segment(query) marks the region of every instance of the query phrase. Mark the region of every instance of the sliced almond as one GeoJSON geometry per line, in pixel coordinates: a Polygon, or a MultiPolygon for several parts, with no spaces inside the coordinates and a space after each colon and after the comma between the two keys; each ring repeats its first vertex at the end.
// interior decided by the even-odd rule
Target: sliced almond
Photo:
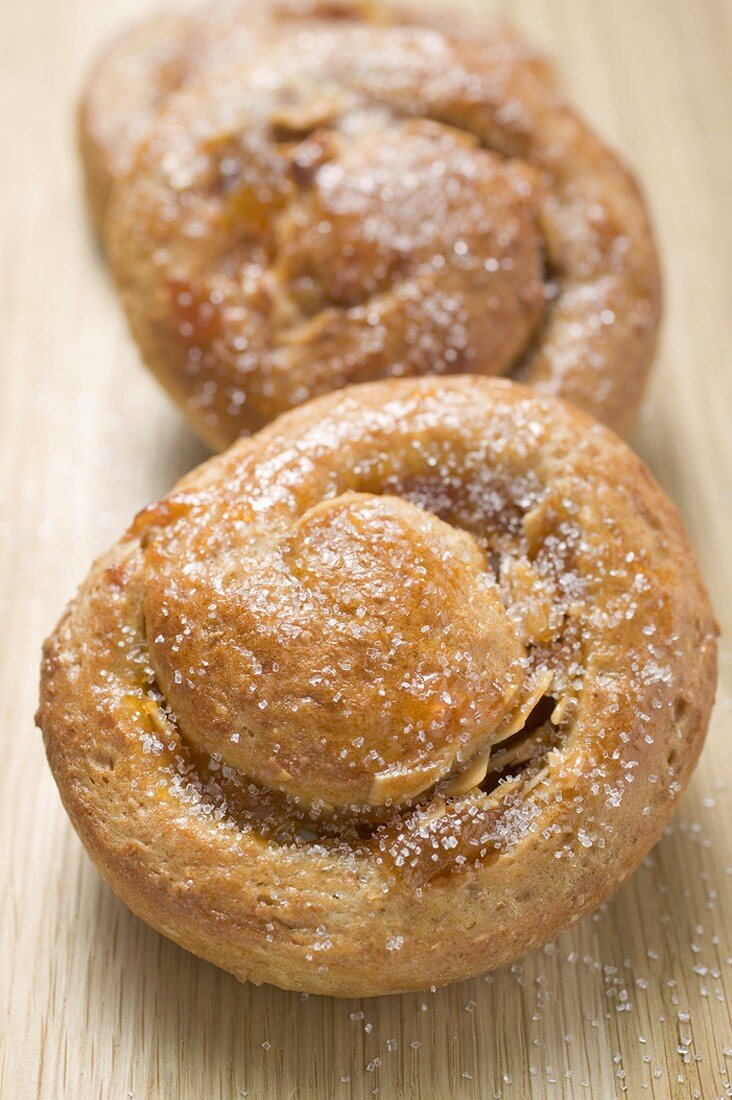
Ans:
{"type": "Polygon", "coordinates": [[[371,806],[380,806],[389,801],[402,802],[415,797],[422,793],[435,783],[439,776],[440,766],[435,766],[428,769],[421,770],[385,772],[374,776],[370,788],[368,801],[371,806]]]}
{"type": "Polygon", "coordinates": [[[526,689],[523,701],[515,712],[499,730],[493,744],[498,744],[523,729],[530,715],[543,696],[547,693],[552,683],[554,675],[551,670],[536,674],[526,689]]]}
{"type": "Polygon", "coordinates": [[[521,793],[525,795],[529,793],[548,779],[550,772],[549,766],[546,766],[539,772],[527,784],[523,789],[521,793]]]}
{"type": "Polygon", "coordinates": [[[564,720],[569,710],[570,706],[573,701],[569,695],[564,695],[558,702],[551,714],[550,721],[555,725],[560,725],[564,720]]]}
{"type": "Polygon", "coordinates": [[[490,748],[477,754],[468,767],[452,776],[442,788],[442,793],[447,796],[460,796],[479,786],[486,776],[490,754],[490,748]]]}

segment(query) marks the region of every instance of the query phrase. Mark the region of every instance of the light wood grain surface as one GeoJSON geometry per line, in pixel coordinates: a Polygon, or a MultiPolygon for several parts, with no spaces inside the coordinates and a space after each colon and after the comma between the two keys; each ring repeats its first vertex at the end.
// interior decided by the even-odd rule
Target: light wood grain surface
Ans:
{"type": "Polygon", "coordinates": [[[0,712],[2,740],[0,865],[4,874],[0,931],[0,1095],[4,1100],[122,1098],[420,1098],[714,1098],[732,1095],[730,773],[732,761],[732,214],[727,200],[732,192],[732,4],[723,0],[510,0],[499,5],[553,54],[567,90],[601,132],[623,150],[643,179],[655,213],[667,279],[667,310],[661,354],[637,445],[689,523],[725,634],[717,708],[701,765],[662,843],[617,896],[551,947],[504,971],[438,992],[366,1002],[327,1000],[240,985],[164,940],[133,918],[95,873],[63,814],[33,723],[40,644],[94,556],[118,535],[136,509],[165,491],[204,454],[139,364],[107,280],[87,234],[73,144],[73,102],[88,58],[114,29],[146,6],[143,0],[4,0],[0,9],[0,126],[4,161],[0,179],[0,448],[3,482],[0,498],[0,712]]]}

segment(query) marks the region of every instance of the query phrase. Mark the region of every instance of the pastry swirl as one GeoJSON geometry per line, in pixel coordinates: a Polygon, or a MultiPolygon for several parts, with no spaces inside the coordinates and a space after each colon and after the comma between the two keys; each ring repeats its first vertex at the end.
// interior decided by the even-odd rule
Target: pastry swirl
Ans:
{"type": "Polygon", "coordinates": [[[115,183],[126,176],[134,165],[135,155],[167,98],[188,83],[201,78],[216,79],[216,70],[226,63],[251,64],[257,54],[288,21],[302,30],[312,21],[352,20],[381,25],[429,25],[455,35],[481,40],[482,47],[496,58],[527,66],[540,79],[552,84],[554,78],[545,59],[507,25],[493,21],[460,21],[445,13],[373,0],[214,0],[208,3],[177,11],[163,11],[129,28],[112,42],[93,67],[80,101],[79,138],[88,202],[95,229],[101,238],[108,199],[115,183]]]}
{"type": "Polygon", "coordinates": [[[660,310],[660,282],[656,253],[643,201],[631,176],[558,95],[546,72],[496,36],[472,39],[454,29],[329,19],[280,22],[259,40],[255,57],[221,58],[164,100],[124,177],[114,186],[105,225],[108,253],[133,332],[146,362],[208,444],[217,449],[310,398],[347,385],[392,376],[463,373],[507,375],[575,402],[624,434],[631,428],[653,353],[660,310]]]}
{"type": "Polygon", "coordinates": [[[123,539],[96,565],[45,647],[39,716],[51,767],[73,824],[101,872],[134,912],[175,941],[242,978],[322,993],[369,995],[443,984],[506,963],[556,935],[610,894],[654,844],[694,766],[707,726],[716,677],[716,625],[679,517],[641,462],[614,435],[570,406],[506,381],[455,377],[380,382],[335,393],[295,410],[187,476],[168,497],[140,513],[123,539]]]}

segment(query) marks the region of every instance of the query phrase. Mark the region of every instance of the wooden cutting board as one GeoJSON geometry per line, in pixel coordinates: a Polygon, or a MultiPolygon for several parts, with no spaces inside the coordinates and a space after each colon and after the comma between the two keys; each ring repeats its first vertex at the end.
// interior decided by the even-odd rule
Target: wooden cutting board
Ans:
{"type": "MultiPolygon", "coordinates": [[[[146,6],[137,0],[6,0],[0,9],[0,132],[4,146],[0,187],[0,442],[4,488],[0,503],[0,709],[3,747],[0,866],[7,871],[0,936],[1,1097],[6,1100],[219,1098],[407,1098],[415,1100],[561,1098],[714,1098],[732,1095],[731,969],[730,768],[732,761],[732,638],[723,637],[720,694],[704,758],[669,830],[648,861],[616,897],[556,943],[507,970],[434,993],[363,1002],[321,999],[244,986],[181,951],[140,924],[100,881],[65,819],[33,726],[39,645],[93,557],[120,533],[135,510],[168,488],[204,454],[141,367],[86,229],[74,152],[73,103],[87,60],[112,31],[146,6]]],[[[602,133],[622,149],[645,183],[655,214],[666,269],[667,313],[658,368],[636,445],[679,506],[691,530],[723,627],[732,626],[732,209],[732,4],[721,0],[506,0],[494,8],[512,17],[554,56],[568,92],[602,133]]]]}

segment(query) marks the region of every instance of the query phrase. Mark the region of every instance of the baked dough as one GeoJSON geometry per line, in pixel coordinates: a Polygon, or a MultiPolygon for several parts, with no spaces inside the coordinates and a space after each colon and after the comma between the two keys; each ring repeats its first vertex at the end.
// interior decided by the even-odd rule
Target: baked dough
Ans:
{"type": "MultiPolygon", "coordinates": [[[[559,96],[546,70],[503,31],[470,34],[456,26],[383,25],[350,17],[252,22],[227,50],[205,46],[206,35],[196,36],[198,68],[152,112],[133,112],[146,137],[138,144],[123,144],[128,167],[114,186],[106,219],[108,255],[142,357],[204,439],[217,450],[305,400],[348,384],[392,376],[456,373],[511,375],[546,393],[566,397],[626,435],[631,429],[654,350],[660,310],[659,266],[643,202],[634,180],[559,96]]],[[[88,111],[104,129],[98,76],[88,111]]]]}
{"type": "Polygon", "coordinates": [[[101,239],[107,204],[113,185],[133,168],[135,154],[168,96],[196,78],[216,79],[216,69],[226,63],[250,64],[264,44],[288,21],[295,22],[301,30],[311,20],[351,20],[379,24],[427,24],[458,36],[479,37],[496,58],[502,57],[530,68],[539,79],[552,83],[554,77],[546,60],[508,26],[495,21],[461,21],[438,9],[432,11],[423,6],[393,5],[377,0],[214,0],[214,2],[177,10],[165,10],[130,27],[110,44],[94,65],[80,100],[79,139],[90,211],[95,229],[101,239]]]}
{"type": "Polygon", "coordinates": [[[576,409],[508,381],[454,377],[387,381],[346,389],[297,409],[187,476],[167,498],[141,511],[123,539],[98,561],[45,647],[39,716],[51,767],[70,818],[101,873],[135,913],[176,942],[244,979],[321,993],[370,996],[449,982],[507,963],[549,940],[612,893],[655,843],[692,771],[706,731],[716,677],[716,627],[680,518],[643,464],[616,436],[576,409]]]}

